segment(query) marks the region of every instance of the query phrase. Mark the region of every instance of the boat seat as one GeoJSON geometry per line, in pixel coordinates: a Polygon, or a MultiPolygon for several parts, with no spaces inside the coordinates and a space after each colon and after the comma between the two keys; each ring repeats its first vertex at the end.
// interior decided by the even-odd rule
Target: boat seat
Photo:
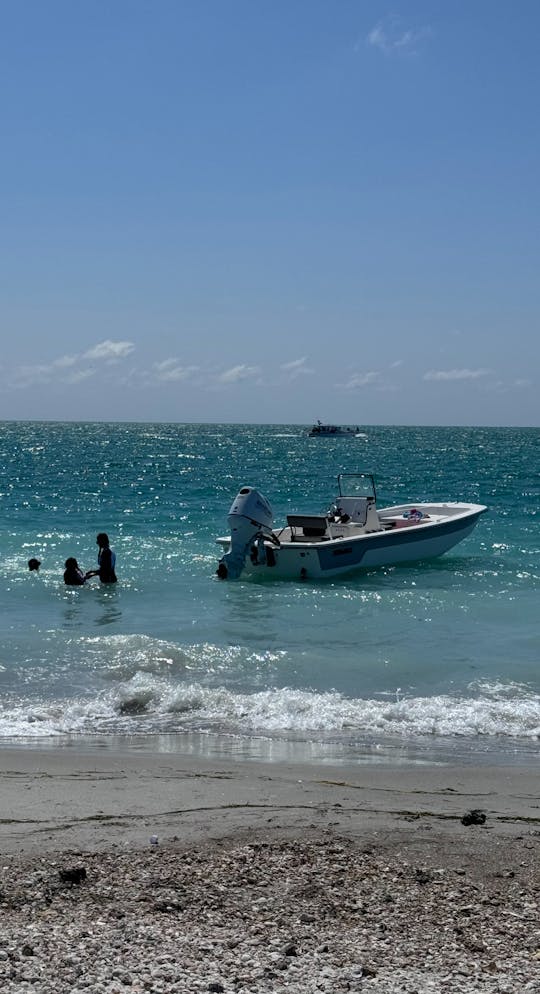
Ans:
{"type": "Polygon", "coordinates": [[[292,530],[300,529],[305,537],[321,537],[325,535],[327,531],[328,522],[326,516],[318,515],[287,514],[287,523],[292,530]]]}
{"type": "Polygon", "coordinates": [[[369,502],[367,497],[341,497],[336,498],[336,502],[342,514],[348,515],[349,519],[356,524],[362,525],[366,525],[369,502]]]}

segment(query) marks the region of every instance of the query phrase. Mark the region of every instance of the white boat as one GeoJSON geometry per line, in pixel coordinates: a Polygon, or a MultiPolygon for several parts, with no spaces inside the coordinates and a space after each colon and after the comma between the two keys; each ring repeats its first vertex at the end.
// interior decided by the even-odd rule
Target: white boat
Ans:
{"type": "Polygon", "coordinates": [[[326,438],[343,437],[355,437],[363,435],[358,426],[356,428],[339,426],[336,425],[324,424],[319,420],[316,424],[311,427],[308,433],[308,437],[326,438]]]}
{"type": "Polygon", "coordinates": [[[216,539],[225,551],[217,567],[217,575],[224,580],[250,576],[296,579],[322,579],[371,568],[430,559],[442,555],[468,536],[487,507],[479,504],[458,502],[408,503],[378,509],[374,478],[371,473],[339,474],[337,481],[337,496],[323,514],[288,514],[284,527],[274,528],[272,507],[256,489],[246,486],[240,490],[229,511],[230,536],[216,539]]]}

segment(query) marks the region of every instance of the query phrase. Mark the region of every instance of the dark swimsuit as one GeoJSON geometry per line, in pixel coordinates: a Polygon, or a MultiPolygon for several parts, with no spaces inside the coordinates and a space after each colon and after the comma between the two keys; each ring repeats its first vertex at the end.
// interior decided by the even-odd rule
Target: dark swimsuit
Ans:
{"type": "Polygon", "coordinates": [[[66,569],[64,573],[64,584],[69,585],[84,585],[86,581],[84,575],[80,569],[74,568],[76,569],[66,569]]]}
{"type": "Polygon", "coordinates": [[[102,583],[114,583],[118,581],[115,573],[115,553],[108,547],[99,551],[98,555],[99,573],[99,578],[102,583]]]}

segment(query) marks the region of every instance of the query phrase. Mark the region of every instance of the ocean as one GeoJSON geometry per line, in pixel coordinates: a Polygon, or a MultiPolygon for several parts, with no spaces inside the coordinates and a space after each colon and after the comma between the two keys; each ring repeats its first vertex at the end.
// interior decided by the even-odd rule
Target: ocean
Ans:
{"type": "Polygon", "coordinates": [[[326,762],[481,761],[537,762],[540,731],[540,632],[539,429],[362,426],[362,438],[308,439],[305,426],[287,425],[31,423],[0,423],[0,743],[5,745],[144,744],[161,751],[186,750],[201,755],[326,762]],[[221,581],[214,575],[221,552],[214,539],[227,533],[228,508],[242,485],[254,485],[269,499],[278,523],[288,511],[323,512],[335,494],[338,472],[373,472],[380,506],[411,500],[467,500],[489,505],[471,536],[444,557],[426,563],[373,570],[324,582],[264,580],[221,581]],[[97,567],[96,533],[106,531],[117,556],[118,584],[101,587],[96,577],[80,589],[63,586],[64,560],[74,555],[85,570],[97,567]],[[35,555],[42,563],[39,574],[28,571],[27,560],[35,555]]]}

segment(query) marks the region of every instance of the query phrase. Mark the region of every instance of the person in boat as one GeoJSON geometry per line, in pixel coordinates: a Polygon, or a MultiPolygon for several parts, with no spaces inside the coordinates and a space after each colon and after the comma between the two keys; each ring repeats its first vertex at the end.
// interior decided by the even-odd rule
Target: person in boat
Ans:
{"type": "Polygon", "coordinates": [[[36,558],[33,557],[28,560],[28,570],[38,572],[41,562],[36,558]]]}
{"type": "Polygon", "coordinates": [[[98,562],[99,568],[86,574],[87,578],[91,576],[98,575],[101,583],[116,583],[117,579],[115,571],[116,556],[114,552],[110,547],[109,536],[105,533],[99,533],[96,538],[96,542],[99,548],[98,555],[98,562]]]}
{"type": "Polygon", "coordinates": [[[85,574],[80,568],[75,557],[70,557],[65,561],[64,584],[77,586],[84,585],[88,576],[94,574],[85,574]]]}

